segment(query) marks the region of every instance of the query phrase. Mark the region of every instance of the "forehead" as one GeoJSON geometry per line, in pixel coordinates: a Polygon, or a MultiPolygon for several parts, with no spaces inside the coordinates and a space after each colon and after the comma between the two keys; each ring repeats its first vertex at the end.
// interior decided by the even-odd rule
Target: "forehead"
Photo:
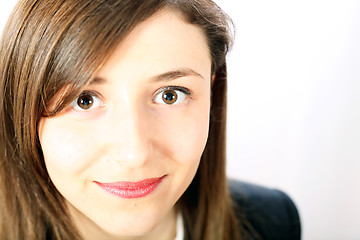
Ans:
{"type": "Polygon", "coordinates": [[[208,72],[211,65],[211,57],[206,38],[201,28],[195,25],[185,22],[182,16],[176,12],[168,10],[164,10],[157,13],[134,28],[127,37],[123,39],[110,56],[98,73],[98,77],[102,77],[103,73],[110,74],[114,71],[118,72],[121,69],[138,74],[140,68],[148,70],[154,74],[158,74],[172,69],[185,68],[192,68],[201,73],[208,72]],[[115,69],[112,66],[117,65],[115,69]]]}

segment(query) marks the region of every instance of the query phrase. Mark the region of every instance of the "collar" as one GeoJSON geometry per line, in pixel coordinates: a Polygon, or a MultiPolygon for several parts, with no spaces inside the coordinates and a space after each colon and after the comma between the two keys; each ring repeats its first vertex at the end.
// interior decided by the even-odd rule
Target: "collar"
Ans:
{"type": "Polygon", "coordinates": [[[177,215],[176,228],[176,236],[174,240],[184,240],[184,227],[182,213],[181,215],[180,210],[177,215]]]}

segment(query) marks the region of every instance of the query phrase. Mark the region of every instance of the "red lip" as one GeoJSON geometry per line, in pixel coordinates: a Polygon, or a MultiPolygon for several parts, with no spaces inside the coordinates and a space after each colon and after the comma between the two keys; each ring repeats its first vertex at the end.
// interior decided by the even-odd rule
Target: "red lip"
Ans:
{"type": "Polygon", "coordinates": [[[103,183],[95,181],[94,181],[99,187],[108,192],[118,197],[123,198],[129,199],[130,198],[139,198],[144,197],[148,195],[156,189],[156,188],[162,181],[166,176],[165,174],[164,176],[157,178],[153,178],[147,179],[137,182],[125,182],[127,181],[108,183],[103,183]]]}

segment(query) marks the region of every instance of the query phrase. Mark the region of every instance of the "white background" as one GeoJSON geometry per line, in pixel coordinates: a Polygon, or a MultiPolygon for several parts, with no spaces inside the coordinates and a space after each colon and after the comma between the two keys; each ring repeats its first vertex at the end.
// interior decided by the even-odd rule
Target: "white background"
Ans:
{"type": "MultiPolygon", "coordinates": [[[[236,39],[234,47],[228,58],[229,86],[228,141],[228,176],[284,190],[292,197],[299,209],[303,226],[303,239],[321,239],[345,240],[360,239],[360,1],[326,1],[314,0],[292,1],[253,1],[217,0],[218,4],[232,17],[236,26],[236,39]]],[[[2,28],[16,1],[1,1],[0,6],[0,27],[2,28]]]]}

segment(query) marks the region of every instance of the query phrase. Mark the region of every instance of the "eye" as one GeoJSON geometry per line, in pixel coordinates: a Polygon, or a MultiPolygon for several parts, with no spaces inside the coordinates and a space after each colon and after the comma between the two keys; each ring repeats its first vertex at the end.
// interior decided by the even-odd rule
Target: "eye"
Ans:
{"type": "Polygon", "coordinates": [[[70,105],[72,107],[76,110],[80,111],[84,111],[92,109],[99,107],[103,105],[102,101],[97,97],[95,93],[87,92],[83,92],[80,96],[73,101],[70,105]]]}
{"type": "Polygon", "coordinates": [[[174,105],[182,103],[186,98],[186,97],[190,95],[190,91],[188,89],[181,87],[165,87],[167,88],[163,88],[157,91],[153,101],[156,103],[163,104],[174,105]]]}

